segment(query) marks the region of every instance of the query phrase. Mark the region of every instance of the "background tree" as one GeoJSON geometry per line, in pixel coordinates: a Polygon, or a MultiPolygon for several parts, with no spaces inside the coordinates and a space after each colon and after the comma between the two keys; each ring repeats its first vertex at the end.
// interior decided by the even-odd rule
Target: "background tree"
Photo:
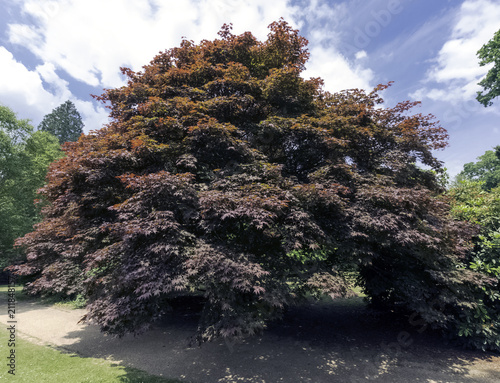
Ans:
{"type": "MultiPolygon", "coordinates": [[[[12,269],[34,279],[27,287],[31,293],[85,295],[89,302],[85,318],[99,324],[104,331],[117,334],[142,331],[164,314],[173,298],[198,293],[206,299],[198,328],[198,340],[249,335],[264,328],[267,320],[279,317],[285,308],[311,295],[347,296],[351,291],[344,272],[357,270],[359,282],[374,303],[421,315],[425,322],[458,336],[462,323],[457,319],[463,311],[474,311],[492,279],[467,267],[468,241],[474,233],[473,226],[450,219],[450,208],[438,195],[443,192],[435,175],[442,168],[431,152],[446,145],[447,133],[429,116],[409,113],[416,102],[402,102],[391,108],[383,108],[379,92],[388,86],[380,86],[370,93],[355,89],[334,94],[322,90],[322,80],[300,78],[308,56],[307,41],[282,20],[271,24],[267,41],[259,42],[250,32],[233,36],[230,26],[224,26],[218,39],[197,44],[184,39],[180,46],[159,54],[140,72],[122,69],[129,79],[125,87],[107,90],[99,99],[109,104],[112,120],[107,126],[64,147],[67,155],[52,166],[42,193],[49,203],[43,209],[44,221],[17,243],[27,250],[28,262],[12,269]],[[416,166],[417,160],[436,171],[424,171],[416,166]]],[[[495,347],[496,328],[487,340],[487,347],[495,347]]]]}
{"type": "Polygon", "coordinates": [[[494,34],[493,38],[480,49],[477,53],[480,60],[479,64],[482,66],[493,63],[493,67],[488,72],[485,78],[478,83],[485,89],[477,93],[477,100],[486,107],[492,105],[492,100],[500,95],[500,30],[494,34]]]}
{"type": "Polygon", "coordinates": [[[485,328],[500,329],[500,202],[500,187],[485,190],[483,181],[477,181],[465,179],[457,182],[447,193],[451,199],[452,213],[455,218],[473,223],[480,227],[479,235],[474,238],[474,247],[468,267],[492,278],[496,282],[485,289],[485,293],[477,308],[473,311],[462,313],[462,319],[463,323],[460,331],[467,334],[469,339],[479,344],[484,343],[484,339],[475,339],[475,334],[485,333],[479,330],[485,328]],[[474,320],[467,316],[474,316],[474,320]]]}
{"type": "Polygon", "coordinates": [[[2,268],[15,260],[18,255],[13,249],[14,240],[32,230],[34,224],[39,218],[39,212],[34,203],[37,189],[43,185],[49,163],[62,156],[57,139],[47,132],[34,131],[28,120],[19,120],[13,111],[4,106],[0,106],[0,264],[2,268]]]}
{"type": "Polygon", "coordinates": [[[475,162],[466,163],[463,170],[456,177],[457,181],[465,180],[474,181],[480,181],[480,184],[483,190],[490,190],[496,187],[500,184],[500,146],[496,146],[493,150],[486,151],[482,156],[478,157],[478,161],[474,163],[475,162]]]}
{"type": "Polygon", "coordinates": [[[75,106],[72,102],[68,100],[56,108],[50,113],[46,115],[38,126],[38,130],[46,131],[56,136],[59,140],[60,144],[77,141],[80,136],[83,132],[84,125],[80,115],[75,106]]]}

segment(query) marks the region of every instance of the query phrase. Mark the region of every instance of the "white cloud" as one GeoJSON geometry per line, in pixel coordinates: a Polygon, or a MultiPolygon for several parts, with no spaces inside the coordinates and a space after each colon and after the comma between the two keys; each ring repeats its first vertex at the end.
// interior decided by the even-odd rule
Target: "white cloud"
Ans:
{"type": "Polygon", "coordinates": [[[428,72],[425,81],[426,85],[410,96],[419,99],[426,97],[433,100],[456,102],[470,98],[474,98],[476,93],[480,88],[477,83],[489,68],[479,66],[476,54],[480,47],[490,40],[499,27],[498,21],[500,17],[500,5],[497,1],[485,0],[466,0],[459,9],[450,38],[442,47],[437,56],[434,64],[428,72]]]}
{"type": "Polygon", "coordinates": [[[90,101],[84,101],[77,99],[73,99],[72,101],[79,112],[82,118],[84,125],[84,132],[87,133],[90,131],[98,130],[105,124],[109,122],[108,111],[102,107],[96,107],[94,103],[90,101]]]}
{"type": "Polygon", "coordinates": [[[52,63],[45,63],[45,64],[37,66],[36,70],[43,80],[45,82],[52,88],[55,96],[60,99],[67,99],[71,98],[71,93],[68,88],[69,84],[68,82],[62,79],[57,75],[55,67],[52,63]]]}
{"type": "Polygon", "coordinates": [[[357,79],[355,84],[364,82],[367,74],[357,69],[353,69],[331,47],[324,51],[318,48],[327,38],[336,36],[335,28],[340,17],[346,13],[345,6],[335,6],[323,1],[311,0],[306,7],[307,12],[302,8],[290,6],[288,1],[248,0],[114,0],[64,0],[58,1],[24,0],[23,11],[31,18],[36,20],[36,24],[10,24],[9,29],[10,42],[25,46],[41,60],[67,72],[70,76],[91,86],[114,87],[122,85],[124,81],[119,71],[119,66],[128,66],[137,71],[160,51],[178,45],[182,36],[195,41],[217,37],[216,33],[224,23],[234,23],[234,34],[250,30],[259,39],[264,40],[268,33],[267,25],[281,17],[292,23],[300,24],[303,17],[312,27],[311,32],[314,42],[311,47],[315,54],[320,55],[322,63],[318,65],[319,57],[314,58],[309,66],[326,69],[325,77],[331,76],[331,67],[339,66],[335,72],[347,70],[348,79],[361,75],[361,82],[357,79]]]}
{"type": "Polygon", "coordinates": [[[362,51],[358,51],[355,55],[356,60],[361,60],[368,57],[367,52],[364,50],[360,50],[362,51]]]}
{"type": "Polygon", "coordinates": [[[329,50],[316,47],[311,50],[311,57],[307,69],[303,74],[304,78],[313,77],[320,77],[324,79],[325,83],[325,89],[331,92],[334,92],[346,89],[358,88],[371,90],[371,83],[373,79],[373,72],[369,69],[358,66],[352,66],[344,56],[334,50],[329,50]]]}
{"type": "Polygon", "coordinates": [[[53,1],[25,0],[23,11],[37,21],[36,25],[27,25],[17,24],[11,25],[9,30],[10,42],[23,45],[44,61],[53,64],[56,68],[65,70],[70,76],[91,86],[114,87],[123,85],[123,79],[119,71],[119,66],[128,66],[137,71],[160,51],[178,45],[182,36],[197,41],[206,38],[214,38],[223,23],[233,22],[237,33],[250,30],[260,38],[264,38],[268,32],[267,25],[282,16],[292,20],[292,8],[288,7],[286,1],[270,2],[266,0],[251,1],[243,0],[236,1],[224,0],[211,1],[207,0],[171,0],[167,1],[155,0],[108,0],[104,2],[100,0],[77,0],[53,1]]]}
{"type": "Polygon", "coordinates": [[[303,78],[320,77],[325,81],[325,89],[331,92],[354,88],[371,89],[372,85],[373,73],[369,68],[365,68],[363,59],[367,57],[366,51],[360,50],[355,54],[356,62],[350,62],[340,51],[345,45],[343,30],[352,20],[355,8],[358,4],[353,4],[346,2],[333,3],[325,0],[307,0],[301,5],[298,16],[307,23],[309,38],[310,59],[303,74],[303,78]]]}
{"type": "Polygon", "coordinates": [[[100,93],[100,89],[122,86],[125,81],[119,70],[122,65],[138,71],[160,51],[179,45],[182,36],[197,42],[203,39],[213,39],[224,23],[233,23],[235,35],[250,30],[259,40],[265,40],[269,32],[268,25],[282,17],[296,28],[306,26],[309,33],[311,58],[303,77],[321,77],[325,79],[326,89],[330,91],[352,88],[371,88],[372,72],[364,66],[367,62],[362,51],[358,55],[359,60],[351,63],[339,53],[340,30],[349,13],[346,3],[333,4],[325,0],[304,0],[303,5],[291,6],[289,0],[105,0],[18,0],[24,16],[8,25],[8,37],[10,43],[27,49],[42,63],[33,70],[29,70],[11,56],[3,58],[15,68],[7,80],[10,84],[2,86],[0,94],[18,101],[10,103],[18,110],[29,110],[28,116],[37,122],[54,108],[70,98],[83,116],[87,131],[97,129],[107,121],[105,109],[93,102],[76,98],[72,90],[82,84],[96,88],[96,93],[100,93]]]}
{"type": "Polygon", "coordinates": [[[29,111],[30,114],[19,116],[21,118],[29,118],[35,120],[39,119],[43,114],[42,110],[53,100],[54,96],[43,88],[42,80],[39,73],[29,70],[21,63],[15,60],[12,54],[5,47],[0,47],[0,66],[5,75],[0,76],[0,103],[10,107],[16,111],[23,109],[29,111]]]}
{"type": "Polygon", "coordinates": [[[29,118],[35,126],[43,117],[65,101],[70,99],[74,102],[81,114],[84,124],[89,127],[94,126],[100,126],[107,121],[107,112],[101,107],[96,107],[90,102],[85,102],[74,98],[68,88],[68,83],[60,78],[56,73],[53,64],[47,63],[39,66],[33,71],[29,70],[26,66],[15,60],[12,54],[4,47],[0,47],[0,66],[6,75],[0,77],[0,104],[7,106],[18,113],[19,118],[29,118]],[[49,91],[44,86],[45,81],[48,85],[49,91]]]}

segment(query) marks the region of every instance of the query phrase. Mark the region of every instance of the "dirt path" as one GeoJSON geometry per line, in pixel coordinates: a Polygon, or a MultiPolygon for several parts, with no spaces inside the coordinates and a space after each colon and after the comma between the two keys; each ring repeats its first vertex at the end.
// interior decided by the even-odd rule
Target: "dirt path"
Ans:
{"type": "MultiPolygon", "coordinates": [[[[442,341],[426,331],[419,333],[419,328],[392,323],[376,317],[354,300],[334,305],[316,305],[291,311],[282,322],[272,325],[263,336],[254,338],[238,344],[213,343],[198,347],[188,347],[187,340],[196,328],[196,316],[189,312],[167,319],[145,335],[136,338],[129,336],[119,339],[102,335],[95,326],[76,324],[84,310],[64,310],[31,302],[17,302],[18,332],[36,342],[55,345],[76,353],[83,357],[95,357],[108,358],[153,374],[199,383],[220,383],[239,382],[262,383],[288,382],[292,383],[355,382],[373,381],[377,382],[476,383],[500,383],[500,356],[464,350],[444,345],[442,341]]],[[[7,324],[5,297],[1,296],[0,323],[7,324]]]]}

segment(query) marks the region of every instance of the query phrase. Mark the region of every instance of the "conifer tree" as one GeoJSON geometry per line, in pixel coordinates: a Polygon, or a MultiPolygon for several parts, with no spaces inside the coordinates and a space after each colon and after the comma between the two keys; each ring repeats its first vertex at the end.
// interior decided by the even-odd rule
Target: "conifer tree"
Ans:
{"type": "Polygon", "coordinates": [[[83,132],[84,125],[80,115],[74,104],[69,100],[56,108],[50,113],[46,115],[38,126],[38,130],[46,131],[56,136],[59,140],[60,144],[67,142],[73,142],[77,140],[83,132]]]}

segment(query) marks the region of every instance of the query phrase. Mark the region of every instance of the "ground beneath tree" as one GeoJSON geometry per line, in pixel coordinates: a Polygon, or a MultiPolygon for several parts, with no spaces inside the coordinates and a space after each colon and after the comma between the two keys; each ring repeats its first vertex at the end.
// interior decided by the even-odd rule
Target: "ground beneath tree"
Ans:
{"type": "MultiPolygon", "coordinates": [[[[222,341],[206,344],[201,347],[189,347],[188,339],[196,329],[197,318],[195,310],[187,309],[166,319],[151,331],[139,337],[127,336],[121,339],[102,335],[96,326],[76,324],[85,311],[60,309],[30,301],[17,302],[18,334],[37,343],[54,345],[85,357],[107,358],[154,374],[195,383],[230,382],[272,383],[279,382],[373,382],[484,383],[500,383],[500,358],[498,354],[469,351],[446,344],[429,330],[417,325],[396,322],[366,309],[359,298],[330,304],[313,304],[291,310],[282,321],[272,324],[263,335],[235,344],[222,341]]],[[[7,324],[6,298],[1,296],[0,323],[7,324]]]]}

